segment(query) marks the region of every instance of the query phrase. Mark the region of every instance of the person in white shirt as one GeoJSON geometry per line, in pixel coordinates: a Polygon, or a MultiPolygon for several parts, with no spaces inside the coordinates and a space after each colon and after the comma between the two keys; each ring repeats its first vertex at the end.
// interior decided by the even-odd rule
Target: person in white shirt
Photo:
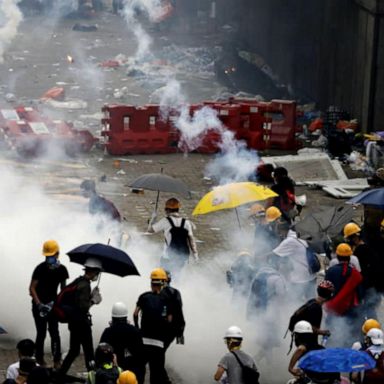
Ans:
{"type": "Polygon", "coordinates": [[[190,255],[192,254],[194,260],[197,261],[199,260],[195,239],[193,233],[193,224],[187,219],[180,216],[179,211],[181,204],[176,198],[169,198],[165,204],[165,210],[166,216],[154,224],[157,215],[153,215],[148,227],[148,232],[153,233],[164,232],[165,242],[164,251],[160,261],[161,267],[171,272],[173,276],[177,276],[189,260],[190,255]]]}
{"type": "MultiPolygon", "coordinates": [[[[307,250],[308,244],[305,240],[298,238],[297,234],[293,229],[288,229],[286,236],[277,247],[273,250],[273,254],[280,258],[280,271],[286,279],[290,286],[288,290],[291,293],[300,300],[304,299],[308,299],[314,296],[316,288],[316,274],[310,273],[306,252],[307,250]]],[[[284,227],[280,229],[284,231],[284,227]]]]}
{"type": "Polygon", "coordinates": [[[34,357],[35,351],[35,343],[30,339],[21,339],[16,346],[16,347],[18,351],[19,361],[16,362],[8,366],[6,374],[6,378],[16,380],[16,379],[19,375],[20,359],[25,358],[30,358],[34,357]]]}

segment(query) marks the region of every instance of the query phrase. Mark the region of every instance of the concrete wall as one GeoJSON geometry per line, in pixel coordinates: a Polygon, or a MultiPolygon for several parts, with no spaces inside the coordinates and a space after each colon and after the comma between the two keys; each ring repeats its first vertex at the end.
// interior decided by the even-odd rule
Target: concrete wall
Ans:
{"type": "Polygon", "coordinates": [[[319,108],[324,109],[331,105],[337,105],[349,111],[359,119],[364,130],[384,130],[384,0],[235,0],[229,0],[221,10],[221,22],[230,21],[239,24],[238,40],[249,49],[261,54],[279,75],[284,83],[290,84],[303,95],[318,102],[319,108]]]}

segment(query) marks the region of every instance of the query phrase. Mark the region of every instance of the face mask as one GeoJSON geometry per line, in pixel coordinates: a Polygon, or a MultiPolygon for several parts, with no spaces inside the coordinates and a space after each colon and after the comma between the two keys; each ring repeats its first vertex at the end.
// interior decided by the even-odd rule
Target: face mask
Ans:
{"type": "Polygon", "coordinates": [[[98,280],[98,278],[99,274],[97,274],[90,280],[94,282],[98,280]]]}
{"type": "Polygon", "coordinates": [[[54,256],[48,256],[46,257],[46,261],[50,266],[54,266],[54,265],[58,264],[58,261],[56,257],[54,256]]]}

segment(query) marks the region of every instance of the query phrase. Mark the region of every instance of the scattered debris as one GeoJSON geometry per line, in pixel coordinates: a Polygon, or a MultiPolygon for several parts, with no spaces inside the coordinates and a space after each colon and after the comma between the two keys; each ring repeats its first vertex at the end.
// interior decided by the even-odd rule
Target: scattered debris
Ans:
{"type": "Polygon", "coordinates": [[[77,31],[86,32],[90,32],[97,31],[98,29],[97,25],[89,25],[76,23],[73,27],[72,30],[77,31]]]}
{"type": "Polygon", "coordinates": [[[45,92],[41,98],[43,100],[52,99],[60,101],[64,101],[65,97],[65,92],[64,88],[60,87],[54,87],[45,92]]]}
{"type": "Polygon", "coordinates": [[[86,109],[88,105],[88,103],[87,102],[80,99],[73,99],[65,101],[59,101],[51,99],[47,99],[49,100],[45,100],[45,103],[52,107],[62,109],[86,109]]]}

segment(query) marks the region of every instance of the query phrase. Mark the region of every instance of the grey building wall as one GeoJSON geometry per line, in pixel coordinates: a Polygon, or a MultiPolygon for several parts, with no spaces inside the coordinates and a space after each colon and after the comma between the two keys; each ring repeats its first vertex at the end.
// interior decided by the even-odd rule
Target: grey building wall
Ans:
{"type": "Polygon", "coordinates": [[[280,76],[281,80],[318,103],[319,108],[324,109],[331,105],[337,105],[349,111],[359,119],[364,130],[384,130],[384,0],[230,0],[226,3],[217,0],[219,21],[237,23],[239,27],[238,41],[249,49],[262,55],[271,66],[280,76]]]}

